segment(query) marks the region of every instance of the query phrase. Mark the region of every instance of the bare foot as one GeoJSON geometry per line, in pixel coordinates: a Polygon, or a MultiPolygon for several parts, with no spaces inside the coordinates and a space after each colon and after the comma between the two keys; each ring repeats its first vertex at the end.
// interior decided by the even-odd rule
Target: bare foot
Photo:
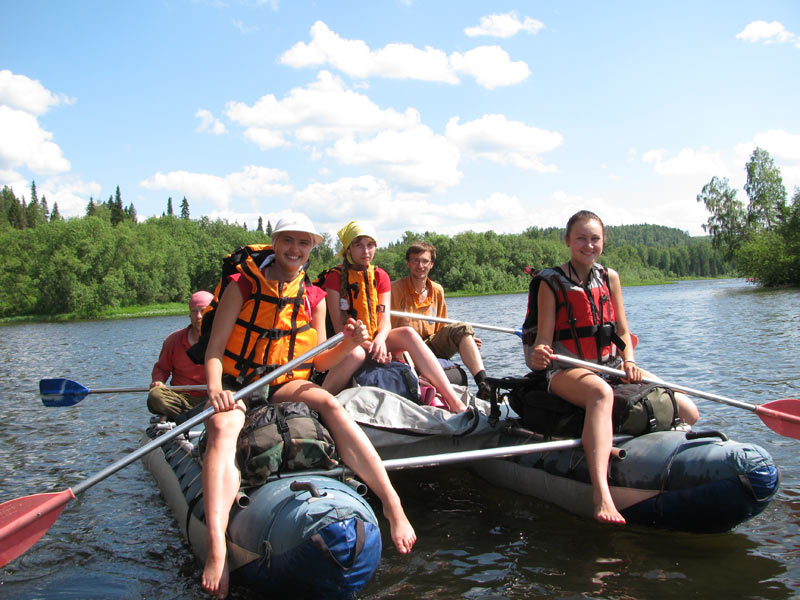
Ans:
{"type": "Polygon", "coordinates": [[[464,412],[468,410],[467,406],[462,402],[457,399],[455,405],[450,405],[448,408],[449,411],[454,414],[458,414],[464,412]]]}
{"type": "Polygon", "coordinates": [[[209,552],[202,576],[202,586],[205,591],[219,599],[223,599],[227,597],[229,589],[229,571],[227,561],[224,553],[221,558],[214,556],[209,552]]]}
{"type": "Polygon", "coordinates": [[[613,503],[609,503],[601,502],[600,504],[595,506],[594,518],[599,522],[617,525],[622,525],[626,524],[626,520],[616,508],[613,503]]]}
{"type": "Polygon", "coordinates": [[[410,552],[417,539],[413,528],[401,508],[399,515],[393,515],[385,510],[385,515],[390,524],[392,541],[398,551],[402,554],[406,554],[410,552]]]}

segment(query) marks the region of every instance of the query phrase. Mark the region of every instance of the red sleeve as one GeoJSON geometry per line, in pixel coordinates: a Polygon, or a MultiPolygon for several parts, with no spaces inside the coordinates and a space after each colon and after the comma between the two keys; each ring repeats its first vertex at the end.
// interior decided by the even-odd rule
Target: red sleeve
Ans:
{"type": "Polygon", "coordinates": [[[326,297],[327,293],[325,290],[314,285],[312,285],[307,288],[306,292],[310,310],[313,310],[319,303],[322,299],[326,297]]]}
{"type": "Polygon", "coordinates": [[[158,359],[153,368],[151,376],[153,381],[160,381],[166,383],[174,372],[175,368],[175,360],[174,356],[176,352],[182,350],[183,335],[185,334],[185,330],[179,330],[171,333],[164,341],[158,359]]]}
{"type": "Polygon", "coordinates": [[[324,289],[331,289],[337,292],[339,291],[341,282],[340,277],[340,273],[337,271],[330,271],[326,276],[324,284],[324,289]]]}
{"type": "Polygon", "coordinates": [[[240,273],[235,273],[228,276],[228,282],[238,284],[240,290],[242,295],[243,301],[247,301],[251,295],[251,286],[249,281],[240,273]]]}
{"type": "Polygon", "coordinates": [[[376,267],[375,271],[376,287],[378,294],[381,294],[387,292],[391,292],[391,282],[390,278],[386,272],[381,267],[376,267]]]}

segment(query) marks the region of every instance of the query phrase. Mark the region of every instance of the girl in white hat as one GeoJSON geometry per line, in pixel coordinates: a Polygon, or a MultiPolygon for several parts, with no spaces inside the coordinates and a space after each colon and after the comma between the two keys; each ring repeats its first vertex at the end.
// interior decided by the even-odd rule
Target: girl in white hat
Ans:
{"type": "MultiPolygon", "coordinates": [[[[202,577],[203,588],[218,597],[226,597],[228,590],[228,572],[225,536],[229,513],[240,483],[240,476],[235,461],[236,442],[244,422],[250,398],[234,402],[232,391],[223,386],[223,379],[238,377],[240,381],[262,376],[263,372],[242,371],[226,356],[241,338],[254,336],[240,336],[240,316],[253,311],[252,280],[258,280],[261,289],[281,290],[278,294],[291,300],[303,298],[294,320],[286,320],[275,302],[259,302],[257,312],[264,311],[264,318],[292,336],[293,346],[312,347],[325,340],[325,291],[312,285],[306,286],[304,268],[311,251],[322,239],[308,218],[301,214],[292,214],[279,221],[272,233],[273,249],[254,255],[262,264],[256,265],[251,256],[237,273],[229,277],[219,300],[207,349],[205,362],[209,401],[217,411],[206,422],[208,441],[203,468],[203,493],[208,531],[208,553],[202,577]]],[[[270,385],[268,397],[270,402],[300,401],[319,413],[324,424],[330,430],[341,458],[369,487],[381,500],[384,514],[390,523],[392,540],[399,553],[408,553],[417,539],[378,455],[368,438],[331,394],[307,379],[310,370],[301,368],[277,379],[270,385]]],[[[312,361],[317,371],[329,370],[367,339],[366,329],[360,321],[350,319],[344,325],[344,342],[317,355],[312,361]]],[[[255,346],[255,356],[263,355],[265,365],[284,358],[275,350],[280,344],[255,346]]]]}

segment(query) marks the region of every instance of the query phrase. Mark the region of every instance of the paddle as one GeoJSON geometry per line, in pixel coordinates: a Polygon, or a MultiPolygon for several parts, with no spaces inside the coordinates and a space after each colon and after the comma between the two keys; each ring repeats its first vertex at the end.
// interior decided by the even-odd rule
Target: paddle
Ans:
{"type": "MultiPolygon", "coordinates": [[[[687,394],[751,411],[758,415],[765,424],[771,429],[782,436],[800,439],[800,399],[781,399],[758,405],[735,400],[711,393],[704,392],[680,385],[661,381],[654,379],[644,378],[645,383],[656,383],[687,394]]],[[[565,364],[583,367],[621,377],[626,377],[624,371],[613,369],[592,363],[555,354],[554,359],[565,364]]],[[[411,318],[447,323],[459,323],[464,321],[397,311],[391,311],[392,316],[411,318]]],[[[474,327],[521,336],[521,329],[502,328],[474,323],[467,323],[474,327]]],[[[638,338],[631,334],[634,345],[638,338]]]]}
{"type": "MultiPolygon", "coordinates": [[[[683,393],[755,412],[770,429],[783,436],[800,439],[800,399],[781,399],[759,405],[736,400],[715,394],[701,391],[678,384],[662,381],[652,378],[645,377],[641,380],[646,383],[655,383],[683,393]]],[[[552,358],[562,364],[581,367],[623,378],[627,377],[624,371],[556,354],[552,358]]]]}
{"type": "Polygon", "coordinates": [[[522,328],[515,329],[468,322],[445,318],[392,310],[390,313],[391,316],[445,323],[450,324],[456,324],[463,323],[471,326],[477,329],[482,329],[504,333],[510,333],[521,337],[522,333],[522,328]]]}
{"type": "MultiPolygon", "coordinates": [[[[215,412],[214,407],[209,407],[200,413],[121,459],[98,473],[61,492],[38,494],[19,498],[0,504],[0,567],[22,554],[44,535],[55,521],[67,503],[79,494],[193,427],[199,424],[215,412]]],[[[268,384],[276,378],[306,362],[321,352],[339,343],[344,337],[344,333],[339,333],[312,349],[235,393],[234,398],[239,399],[268,384]]]]}
{"type": "MultiPolygon", "coordinates": [[[[582,447],[581,439],[561,440],[473,450],[384,460],[383,465],[387,471],[446,465],[464,462],[497,458],[505,458],[515,456],[553,451],[558,451],[582,447]]],[[[347,467],[338,467],[328,470],[299,471],[293,474],[306,475],[318,475],[339,476],[352,473],[347,467]]],[[[613,444],[620,444],[633,438],[628,435],[618,435],[613,438],[613,444]]]]}
{"type": "MultiPolygon", "coordinates": [[[[50,407],[63,407],[75,405],[81,401],[89,394],[148,392],[151,388],[118,388],[90,389],[75,381],[63,378],[46,378],[39,381],[39,391],[43,405],[50,407]]],[[[176,391],[206,390],[206,385],[186,385],[182,386],[172,386],[167,388],[176,391]]]]}

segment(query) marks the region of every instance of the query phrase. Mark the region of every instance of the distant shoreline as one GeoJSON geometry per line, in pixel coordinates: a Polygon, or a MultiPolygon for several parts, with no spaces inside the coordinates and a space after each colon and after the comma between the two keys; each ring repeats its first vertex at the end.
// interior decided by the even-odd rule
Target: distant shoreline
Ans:
{"type": "MultiPolygon", "coordinates": [[[[188,307],[185,303],[174,303],[155,304],[140,306],[132,306],[117,308],[110,308],[93,317],[80,317],[73,313],[54,315],[26,315],[4,318],[0,318],[0,326],[27,323],[40,323],[111,320],[160,316],[173,316],[188,315],[188,307]]],[[[446,294],[446,298],[501,295],[527,293],[527,289],[523,290],[476,293],[461,291],[446,294]]],[[[703,280],[712,278],[677,278],[665,280],[624,283],[626,287],[673,284],[681,280],[703,280]]]]}

